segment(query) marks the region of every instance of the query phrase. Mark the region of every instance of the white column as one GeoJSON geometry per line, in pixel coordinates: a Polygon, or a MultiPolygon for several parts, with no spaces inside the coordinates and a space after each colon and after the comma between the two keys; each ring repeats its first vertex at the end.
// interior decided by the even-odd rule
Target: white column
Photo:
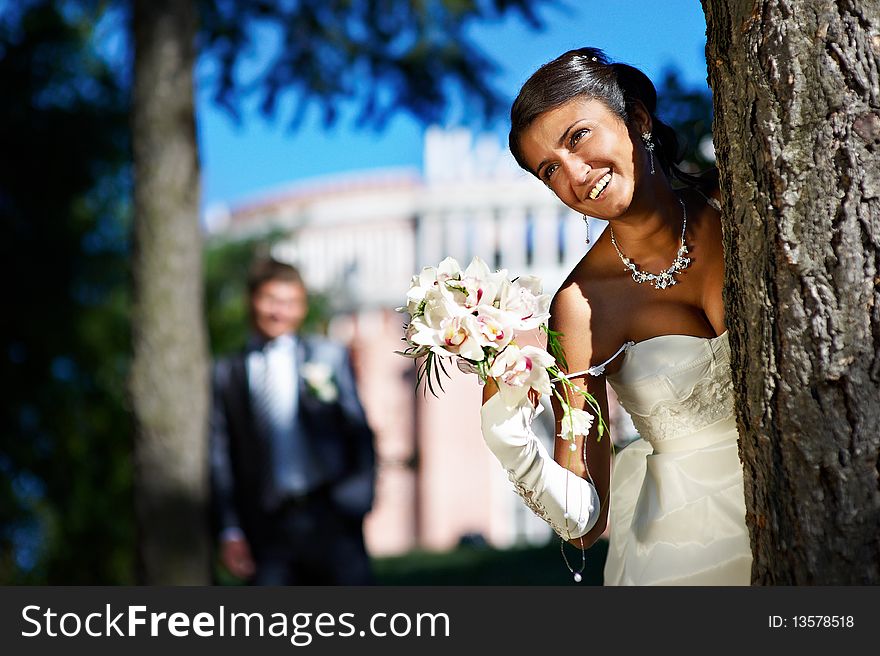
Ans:
{"type": "Polygon", "coordinates": [[[327,246],[331,256],[327,258],[330,271],[329,282],[332,287],[344,285],[345,281],[345,275],[353,260],[353,248],[354,244],[350,230],[342,226],[326,234],[327,246]]]}
{"type": "Polygon", "coordinates": [[[429,264],[425,262],[416,262],[416,249],[415,236],[412,232],[409,224],[402,224],[394,229],[387,242],[387,253],[386,260],[389,265],[389,275],[383,286],[387,289],[386,294],[389,298],[389,306],[394,307],[402,305],[405,292],[413,275],[422,267],[429,264]]]}
{"type": "Polygon", "coordinates": [[[289,254],[293,257],[288,260],[298,268],[307,286],[315,279],[315,267],[311,251],[309,247],[309,230],[299,230],[291,239],[288,243],[294,245],[289,254]]]}
{"type": "Polygon", "coordinates": [[[509,270],[513,276],[525,274],[526,262],[526,214],[524,208],[520,207],[503,208],[499,217],[498,226],[499,242],[501,254],[500,266],[509,270]]]}
{"type": "Polygon", "coordinates": [[[394,245],[391,257],[397,264],[397,270],[396,275],[401,278],[403,283],[408,283],[410,279],[423,264],[416,261],[417,253],[416,236],[413,230],[414,224],[407,222],[400,226],[394,241],[394,245]]]}
{"type": "Polygon", "coordinates": [[[563,264],[567,269],[571,269],[574,265],[578,263],[583,256],[587,251],[587,246],[584,241],[587,235],[587,228],[584,223],[582,216],[574,211],[566,211],[563,221],[563,245],[564,251],[563,260],[563,264]]]}
{"type": "Polygon", "coordinates": [[[444,256],[450,256],[456,259],[462,267],[467,266],[469,259],[469,234],[468,217],[467,213],[460,210],[455,210],[446,216],[446,221],[444,226],[445,240],[447,251],[444,256]]]}
{"type": "Polygon", "coordinates": [[[471,253],[478,256],[486,262],[490,269],[493,269],[495,265],[495,254],[497,247],[497,238],[494,211],[488,207],[475,211],[472,217],[472,228],[471,233],[473,237],[473,243],[471,249],[471,253]]]}
{"type": "Polygon", "coordinates": [[[381,228],[377,229],[372,229],[365,227],[359,227],[352,232],[358,265],[358,274],[354,288],[359,297],[363,299],[368,305],[373,305],[376,286],[376,281],[382,277],[382,254],[380,249],[384,232],[381,228]]]}
{"type": "Polygon", "coordinates": [[[540,208],[533,212],[533,223],[534,237],[532,269],[537,272],[559,268],[559,251],[558,247],[559,231],[559,209],[553,206],[540,208]]]}
{"type": "Polygon", "coordinates": [[[416,265],[417,270],[427,266],[436,266],[447,255],[443,252],[445,248],[444,239],[444,222],[442,216],[434,212],[423,214],[417,221],[417,250],[419,261],[416,265]]]}
{"type": "Polygon", "coordinates": [[[327,254],[323,247],[325,237],[311,230],[300,232],[300,253],[303,263],[307,263],[307,271],[303,273],[308,276],[306,280],[307,285],[317,290],[323,290],[327,284],[326,266],[327,254]]]}

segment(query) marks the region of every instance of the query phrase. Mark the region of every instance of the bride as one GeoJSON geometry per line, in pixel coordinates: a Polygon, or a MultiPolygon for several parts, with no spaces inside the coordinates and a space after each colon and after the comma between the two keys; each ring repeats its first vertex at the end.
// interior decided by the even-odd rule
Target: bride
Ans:
{"type": "MultiPolygon", "coordinates": [[[[537,413],[528,407],[507,411],[490,383],[484,389],[482,424],[485,441],[506,470],[527,504],[571,544],[586,549],[610,526],[610,539],[605,571],[605,585],[749,585],[752,558],[746,526],[742,471],[738,451],[727,335],[722,297],[723,253],[716,180],[698,179],[678,171],[676,133],[655,117],[656,91],[648,78],[634,67],[610,62],[600,50],[586,48],[567,52],[534,73],[521,90],[511,110],[510,149],[519,164],[546,184],[564,204],[584,215],[608,220],[608,228],[566,278],[551,304],[551,329],[560,333],[570,379],[597,399],[603,417],[608,417],[606,381],[611,385],[642,437],[615,456],[612,476],[610,438],[599,439],[597,422],[577,443],[579,458],[572,458],[568,443],[557,439],[554,458],[544,450],[529,426],[537,413]]],[[[554,406],[559,434],[560,407],[554,406]]]]}

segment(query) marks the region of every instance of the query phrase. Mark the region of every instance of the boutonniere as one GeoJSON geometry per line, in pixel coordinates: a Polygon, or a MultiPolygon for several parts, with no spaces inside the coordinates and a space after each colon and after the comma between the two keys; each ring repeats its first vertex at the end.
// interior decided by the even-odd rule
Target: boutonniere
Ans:
{"type": "Polygon", "coordinates": [[[324,403],[331,403],[338,398],[338,390],[333,379],[333,372],[330,366],[325,363],[315,362],[312,362],[303,364],[302,371],[302,375],[309,393],[319,400],[324,403]]]}

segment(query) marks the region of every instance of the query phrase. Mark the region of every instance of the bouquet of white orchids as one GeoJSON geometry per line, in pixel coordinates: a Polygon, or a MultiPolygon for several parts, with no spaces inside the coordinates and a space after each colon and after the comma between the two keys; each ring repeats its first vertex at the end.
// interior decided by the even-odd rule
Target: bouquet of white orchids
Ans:
{"type": "Polygon", "coordinates": [[[406,349],[397,353],[413,359],[424,358],[418,368],[417,385],[424,381],[435,396],[434,383],[442,389],[440,371],[447,375],[444,360],[454,359],[460,370],[478,375],[483,384],[491,377],[497,385],[502,402],[511,410],[529,402],[530,390],[556,397],[563,411],[560,438],[570,441],[571,450],[576,451],[575,436],[587,434],[594,420],[593,414],[572,406],[573,395],[581,395],[600,419],[597,428],[600,438],[605,428],[595,399],[564,376],[559,367],[567,368],[559,341],[559,334],[548,328],[550,295],[543,293],[541,280],[534,276],[524,276],[510,280],[507,270],[492,272],[482,259],[475,257],[464,271],[454,258],[446,258],[436,267],[426,267],[413,278],[407,296],[407,305],[396,310],[410,314],[410,321],[405,327],[406,349]],[[541,329],[547,336],[549,352],[530,345],[520,347],[516,341],[516,334],[541,329]]]}

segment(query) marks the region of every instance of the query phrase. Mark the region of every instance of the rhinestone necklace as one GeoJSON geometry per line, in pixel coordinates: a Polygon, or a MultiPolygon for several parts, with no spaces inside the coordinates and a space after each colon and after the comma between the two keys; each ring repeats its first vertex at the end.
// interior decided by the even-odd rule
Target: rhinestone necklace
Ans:
{"type": "Polygon", "coordinates": [[[638,283],[650,282],[657,289],[664,289],[679,282],[673,277],[684,270],[691,262],[691,258],[687,257],[688,251],[685,241],[685,235],[687,219],[685,206],[682,200],[678,199],[682,207],[683,215],[681,237],[681,243],[675,259],[670,267],[658,274],[650,273],[639,270],[636,264],[626,257],[619,247],[614,236],[613,227],[610,231],[611,241],[621,260],[627,269],[631,271],[633,280],[638,283]]]}

